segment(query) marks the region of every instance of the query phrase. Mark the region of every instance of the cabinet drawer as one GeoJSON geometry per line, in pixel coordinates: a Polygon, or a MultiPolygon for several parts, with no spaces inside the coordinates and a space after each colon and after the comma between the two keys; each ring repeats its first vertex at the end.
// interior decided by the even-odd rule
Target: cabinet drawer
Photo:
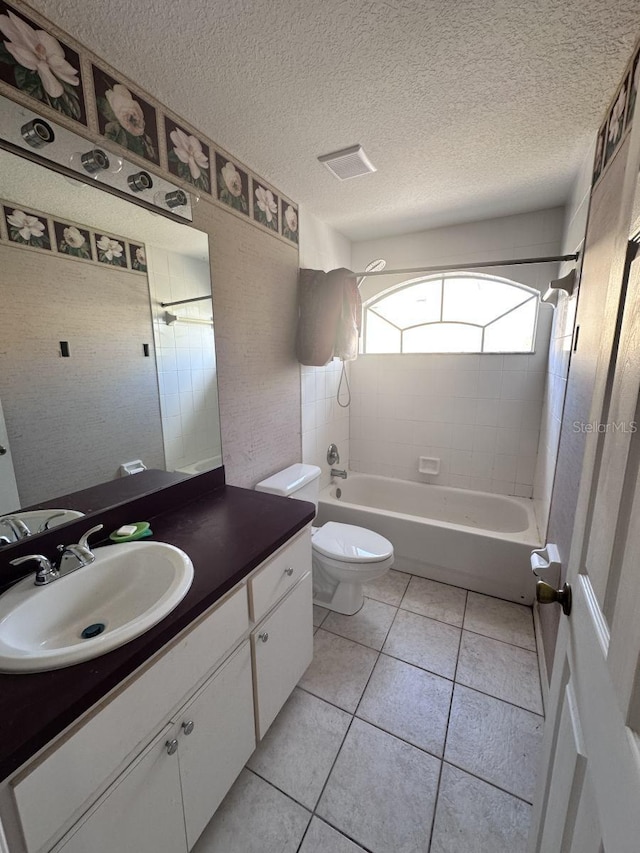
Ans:
{"type": "Polygon", "coordinates": [[[243,586],[194,627],[115,696],[95,708],[91,716],[69,732],[61,744],[54,744],[38,761],[12,782],[13,794],[29,853],[36,853],[51,839],[69,826],[73,817],[78,815],[82,807],[89,804],[133,752],[158,731],[171,713],[193,690],[248,630],[247,589],[243,586]]]}
{"type": "Polygon", "coordinates": [[[311,541],[310,530],[306,529],[291,542],[285,546],[261,568],[249,582],[251,617],[255,624],[266,614],[277,601],[303,577],[305,573],[311,570],[311,541]]]}
{"type": "Polygon", "coordinates": [[[265,620],[252,632],[251,639],[254,658],[254,685],[256,701],[256,726],[258,739],[262,738],[312,660],[313,654],[312,591],[311,575],[309,571],[265,620]]]}

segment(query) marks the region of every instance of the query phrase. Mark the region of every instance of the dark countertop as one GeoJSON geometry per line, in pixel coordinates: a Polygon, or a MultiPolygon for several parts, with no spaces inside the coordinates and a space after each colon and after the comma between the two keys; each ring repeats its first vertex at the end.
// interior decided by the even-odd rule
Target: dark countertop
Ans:
{"type": "MultiPolygon", "coordinates": [[[[3,735],[0,741],[0,780],[7,777],[147,660],[239,582],[258,565],[313,519],[314,507],[309,503],[224,485],[170,509],[165,505],[159,514],[146,517],[151,522],[154,535],[150,541],[164,541],[183,549],[192,560],[195,572],[192,587],[178,607],[158,624],[138,638],[98,658],[66,668],[37,674],[0,674],[0,717],[3,735]]],[[[129,521],[141,520],[137,514],[129,521]]]]}

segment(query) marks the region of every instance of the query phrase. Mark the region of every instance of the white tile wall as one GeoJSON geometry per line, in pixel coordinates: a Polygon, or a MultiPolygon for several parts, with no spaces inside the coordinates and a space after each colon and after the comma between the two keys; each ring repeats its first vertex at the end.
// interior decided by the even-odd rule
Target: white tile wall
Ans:
{"type": "MultiPolygon", "coordinates": [[[[536,469],[534,479],[534,503],[539,531],[544,540],[548,525],[560,436],[560,429],[566,389],[577,302],[577,295],[570,297],[560,291],[554,312],[547,368],[546,385],[536,469]]],[[[566,211],[562,244],[562,255],[580,250],[586,229],[592,171],[593,151],[589,151],[575,184],[571,199],[566,211]]],[[[575,264],[569,263],[561,265],[559,276],[565,275],[575,264]]]]}
{"type": "Polygon", "coordinates": [[[350,427],[350,466],[352,470],[418,481],[527,497],[532,497],[544,393],[548,343],[552,316],[549,308],[541,308],[535,353],[530,355],[384,355],[362,356],[351,366],[353,398],[350,427]],[[437,457],[440,461],[440,474],[426,475],[418,473],[419,456],[437,457]]]}
{"type": "MultiPolygon", "coordinates": [[[[339,407],[336,396],[342,368],[342,361],[335,359],[324,367],[301,366],[302,434],[302,456],[303,462],[320,466],[322,470],[321,486],[327,485],[330,478],[326,455],[329,444],[334,443],[338,446],[340,457],[339,469],[349,467],[350,449],[349,433],[350,409],[339,407]]],[[[343,403],[347,397],[346,386],[343,382],[340,398],[343,403]]],[[[348,362],[347,371],[348,375],[352,366],[348,362]]]]}
{"type": "MultiPolygon", "coordinates": [[[[204,295],[211,292],[208,262],[148,245],[147,254],[154,319],[154,333],[157,359],[166,466],[170,471],[203,459],[217,456],[221,453],[216,362],[213,327],[199,324],[178,323],[168,326],[163,319],[165,311],[158,303],[204,295]]],[[[185,317],[204,319],[212,317],[212,302],[206,301],[171,308],[171,312],[185,317]]]]}
{"type": "MultiPolygon", "coordinates": [[[[340,468],[349,468],[349,430],[350,408],[340,408],[335,399],[342,366],[339,360],[335,359],[323,367],[301,366],[301,405],[302,461],[308,464],[316,464],[322,468],[321,486],[328,485],[330,478],[326,454],[330,442],[337,444],[340,454],[340,468]]],[[[300,210],[300,267],[328,270],[343,267],[349,268],[351,264],[351,244],[348,239],[313,216],[301,205],[300,210]]],[[[343,402],[346,397],[346,388],[342,387],[341,398],[343,402]]],[[[347,366],[348,376],[351,366],[349,362],[347,366]]]]}

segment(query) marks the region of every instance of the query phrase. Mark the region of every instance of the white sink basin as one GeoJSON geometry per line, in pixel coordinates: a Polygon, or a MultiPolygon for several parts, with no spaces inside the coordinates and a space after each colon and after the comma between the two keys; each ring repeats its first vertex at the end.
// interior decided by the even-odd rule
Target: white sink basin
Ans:
{"type": "MultiPolygon", "coordinates": [[[[84,513],[77,511],[59,508],[44,509],[27,511],[19,511],[7,514],[9,517],[21,520],[26,524],[32,534],[39,532],[40,528],[50,519],[48,526],[49,529],[84,516],[84,513]]],[[[13,541],[13,537],[10,530],[7,526],[2,524],[2,516],[0,516],[0,535],[7,536],[13,541]]]]}
{"type": "Polygon", "coordinates": [[[134,542],[95,549],[96,561],[44,586],[35,586],[33,573],[0,596],[0,672],[37,672],[61,668],[97,657],[137,637],[156,624],[174,609],[188,592],[193,579],[193,566],[188,556],[178,548],[161,542],[134,542]],[[95,636],[83,639],[82,632],[95,625],[105,627],[95,636]]]}

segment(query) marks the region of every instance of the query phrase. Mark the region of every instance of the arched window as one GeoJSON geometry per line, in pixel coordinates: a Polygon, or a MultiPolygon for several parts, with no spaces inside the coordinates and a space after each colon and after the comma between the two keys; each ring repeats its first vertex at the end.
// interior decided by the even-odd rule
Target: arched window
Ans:
{"type": "Polygon", "coordinates": [[[539,302],[539,291],[505,279],[461,271],[414,280],[392,288],[364,303],[363,353],[506,353],[525,353],[533,351],[539,302]]]}

